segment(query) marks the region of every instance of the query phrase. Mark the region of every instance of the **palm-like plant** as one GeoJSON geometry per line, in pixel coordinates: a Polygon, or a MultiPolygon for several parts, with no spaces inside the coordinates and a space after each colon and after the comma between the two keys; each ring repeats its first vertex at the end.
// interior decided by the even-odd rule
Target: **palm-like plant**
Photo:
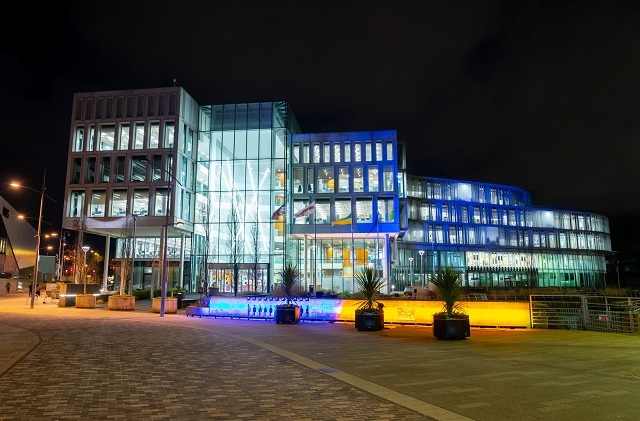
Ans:
{"type": "Polygon", "coordinates": [[[379,276],[378,272],[374,270],[371,266],[363,267],[355,276],[356,284],[359,290],[364,296],[365,299],[359,304],[358,309],[364,311],[378,311],[382,309],[382,303],[380,303],[374,299],[381,289],[386,283],[385,279],[379,276]]]}
{"type": "Polygon", "coordinates": [[[280,269],[278,274],[281,281],[281,285],[286,299],[286,304],[289,305],[293,304],[294,300],[293,298],[296,291],[297,291],[299,282],[301,277],[301,273],[297,266],[295,266],[291,263],[287,263],[286,265],[280,269]]]}
{"type": "Polygon", "coordinates": [[[443,269],[439,270],[435,278],[431,281],[435,288],[437,299],[443,301],[443,314],[449,317],[453,317],[457,314],[464,314],[460,301],[465,298],[461,285],[461,273],[448,266],[443,269]]]}

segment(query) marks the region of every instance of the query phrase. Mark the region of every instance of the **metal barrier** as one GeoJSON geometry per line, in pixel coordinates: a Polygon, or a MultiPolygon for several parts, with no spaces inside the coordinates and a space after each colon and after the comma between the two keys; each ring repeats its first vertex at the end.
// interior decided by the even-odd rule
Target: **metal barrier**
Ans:
{"type": "Polygon", "coordinates": [[[632,333],[640,333],[640,299],[628,297],[614,297],[583,295],[530,295],[531,328],[583,330],[607,332],[632,333]]]}

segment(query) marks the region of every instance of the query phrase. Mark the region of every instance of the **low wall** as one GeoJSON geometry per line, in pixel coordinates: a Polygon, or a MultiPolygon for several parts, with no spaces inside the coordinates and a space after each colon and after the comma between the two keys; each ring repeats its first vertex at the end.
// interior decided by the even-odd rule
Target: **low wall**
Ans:
{"type": "MultiPolygon", "coordinates": [[[[84,293],[84,284],[66,284],[64,283],[60,285],[60,294],[58,303],[59,307],[75,307],[76,303],[76,295],[84,293]]],[[[87,284],[87,293],[89,294],[100,295],[100,293],[102,286],[101,284],[87,284]]]]}
{"type": "MultiPolygon", "coordinates": [[[[530,328],[530,315],[529,302],[509,301],[464,301],[462,307],[470,317],[471,326],[484,327],[530,328]]],[[[270,297],[230,297],[212,296],[210,300],[208,309],[202,311],[199,315],[217,317],[258,318],[273,318],[274,307],[280,303],[282,299],[270,297]]],[[[442,311],[442,302],[431,300],[407,299],[393,299],[391,300],[378,300],[384,305],[385,323],[433,324],[433,314],[442,311]]],[[[302,298],[295,302],[302,307],[302,319],[324,321],[354,321],[354,314],[361,301],[357,300],[317,298],[302,298]]]]}

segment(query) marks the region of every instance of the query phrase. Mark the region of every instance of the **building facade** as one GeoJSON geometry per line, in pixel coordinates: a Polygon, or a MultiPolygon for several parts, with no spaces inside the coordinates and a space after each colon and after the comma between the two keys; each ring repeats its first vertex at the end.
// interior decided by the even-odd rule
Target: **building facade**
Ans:
{"type": "MultiPolygon", "coordinates": [[[[388,280],[388,292],[427,285],[440,267],[453,266],[462,272],[466,287],[552,286],[557,287],[595,287],[604,281],[605,255],[611,249],[607,217],[590,213],[542,208],[532,205],[528,192],[512,187],[406,175],[404,147],[394,130],[303,134],[287,101],[200,106],[180,87],[75,94],[73,104],[63,226],[69,230],[82,219],[88,232],[105,236],[106,260],[113,240],[116,244],[115,259],[133,258],[133,288],[159,286],[162,254],[167,249],[167,287],[183,287],[190,291],[209,288],[226,293],[268,293],[278,286],[277,271],[288,261],[301,267],[305,289],[345,292],[355,291],[354,274],[363,266],[373,266],[388,280]]],[[[105,264],[104,285],[108,276],[105,264]]]]}

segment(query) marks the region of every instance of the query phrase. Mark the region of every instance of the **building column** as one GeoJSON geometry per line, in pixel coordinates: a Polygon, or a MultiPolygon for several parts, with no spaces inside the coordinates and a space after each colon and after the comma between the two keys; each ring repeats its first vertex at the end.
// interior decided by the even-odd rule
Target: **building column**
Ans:
{"type": "Polygon", "coordinates": [[[106,235],[105,244],[104,268],[103,271],[103,280],[102,293],[106,293],[107,291],[108,273],[110,257],[110,244],[111,236],[108,234],[106,235]]]}

